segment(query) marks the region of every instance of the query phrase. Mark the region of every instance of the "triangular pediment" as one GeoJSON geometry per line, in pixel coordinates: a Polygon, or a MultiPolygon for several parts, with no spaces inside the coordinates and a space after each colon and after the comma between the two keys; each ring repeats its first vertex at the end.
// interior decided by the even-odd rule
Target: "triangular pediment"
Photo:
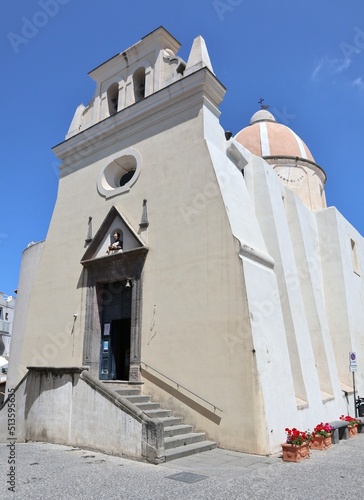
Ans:
{"type": "Polygon", "coordinates": [[[114,205],[105,218],[92,240],[81,260],[81,263],[85,265],[90,262],[99,259],[115,258],[115,256],[123,255],[125,253],[130,253],[134,251],[143,249],[146,251],[147,247],[137,233],[114,205]],[[109,250],[109,247],[114,243],[114,239],[113,235],[116,233],[120,234],[120,238],[122,249],[109,250]]]}

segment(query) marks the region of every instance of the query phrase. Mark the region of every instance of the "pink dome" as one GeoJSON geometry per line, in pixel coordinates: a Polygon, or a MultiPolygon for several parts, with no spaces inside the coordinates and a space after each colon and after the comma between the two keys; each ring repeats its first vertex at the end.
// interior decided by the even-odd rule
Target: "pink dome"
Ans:
{"type": "Polygon", "coordinates": [[[302,158],[314,162],[314,158],[306,145],[290,128],[282,124],[277,123],[273,115],[267,110],[262,109],[255,113],[252,118],[249,125],[236,134],[235,139],[255,155],[263,157],[278,156],[286,156],[302,158]]]}

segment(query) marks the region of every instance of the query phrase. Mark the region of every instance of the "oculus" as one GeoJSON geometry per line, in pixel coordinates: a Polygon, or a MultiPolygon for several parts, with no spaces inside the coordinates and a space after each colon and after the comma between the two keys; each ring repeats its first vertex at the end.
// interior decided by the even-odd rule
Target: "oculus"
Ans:
{"type": "Polygon", "coordinates": [[[121,194],[129,191],[138,178],[141,170],[141,157],[138,151],[132,148],[123,151],[113,158],[102,170],[99,175],[97,185],[98,192],[103,196],[107,198],[121,194]]]}

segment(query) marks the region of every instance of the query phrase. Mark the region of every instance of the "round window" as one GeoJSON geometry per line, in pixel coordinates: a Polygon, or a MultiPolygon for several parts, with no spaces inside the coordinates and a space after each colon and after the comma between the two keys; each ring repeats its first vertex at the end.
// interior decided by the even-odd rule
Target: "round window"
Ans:
{"type": "Polygon", "coordinates": [[[113,159],[102,171],[99,176],[98,183],[98,190],[101,195],[108,197],[127,192],[136,181],[140,173],[141,163],[141,157],[137,151],[130,148],[124,151],[124,154],[113,159]]]}
{"type": "Polygon", "coordinates": [[[119,183],[120,186],[123,186],[129,182],[132,178],[135,173],[135,169],[133,169],[122,175],[122,176],[119,183]]]}

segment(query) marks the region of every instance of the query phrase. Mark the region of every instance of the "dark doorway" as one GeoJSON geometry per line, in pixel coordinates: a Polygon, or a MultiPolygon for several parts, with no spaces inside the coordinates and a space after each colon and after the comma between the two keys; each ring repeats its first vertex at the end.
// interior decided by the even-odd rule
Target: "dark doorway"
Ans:
{"type": "Polygon", "coordinates": [[[113,320],[111,324],[111,348],[113,359],[111,364],[115,365],[113,370],[116,380],[129,380],[130,356],[130,331],[131,321],[129,317],[128,319],[123,319],[113,320]]]}
{"type": "Polygon", "coordinates": [[[99,295],[99,304],[102,330],[101,335],[100,364],[100,380],[129,380],[130,356],[131,328],[131,289],[127,285],[127,281],[123,282],[122,281],[102,285],[99,295]]]}

